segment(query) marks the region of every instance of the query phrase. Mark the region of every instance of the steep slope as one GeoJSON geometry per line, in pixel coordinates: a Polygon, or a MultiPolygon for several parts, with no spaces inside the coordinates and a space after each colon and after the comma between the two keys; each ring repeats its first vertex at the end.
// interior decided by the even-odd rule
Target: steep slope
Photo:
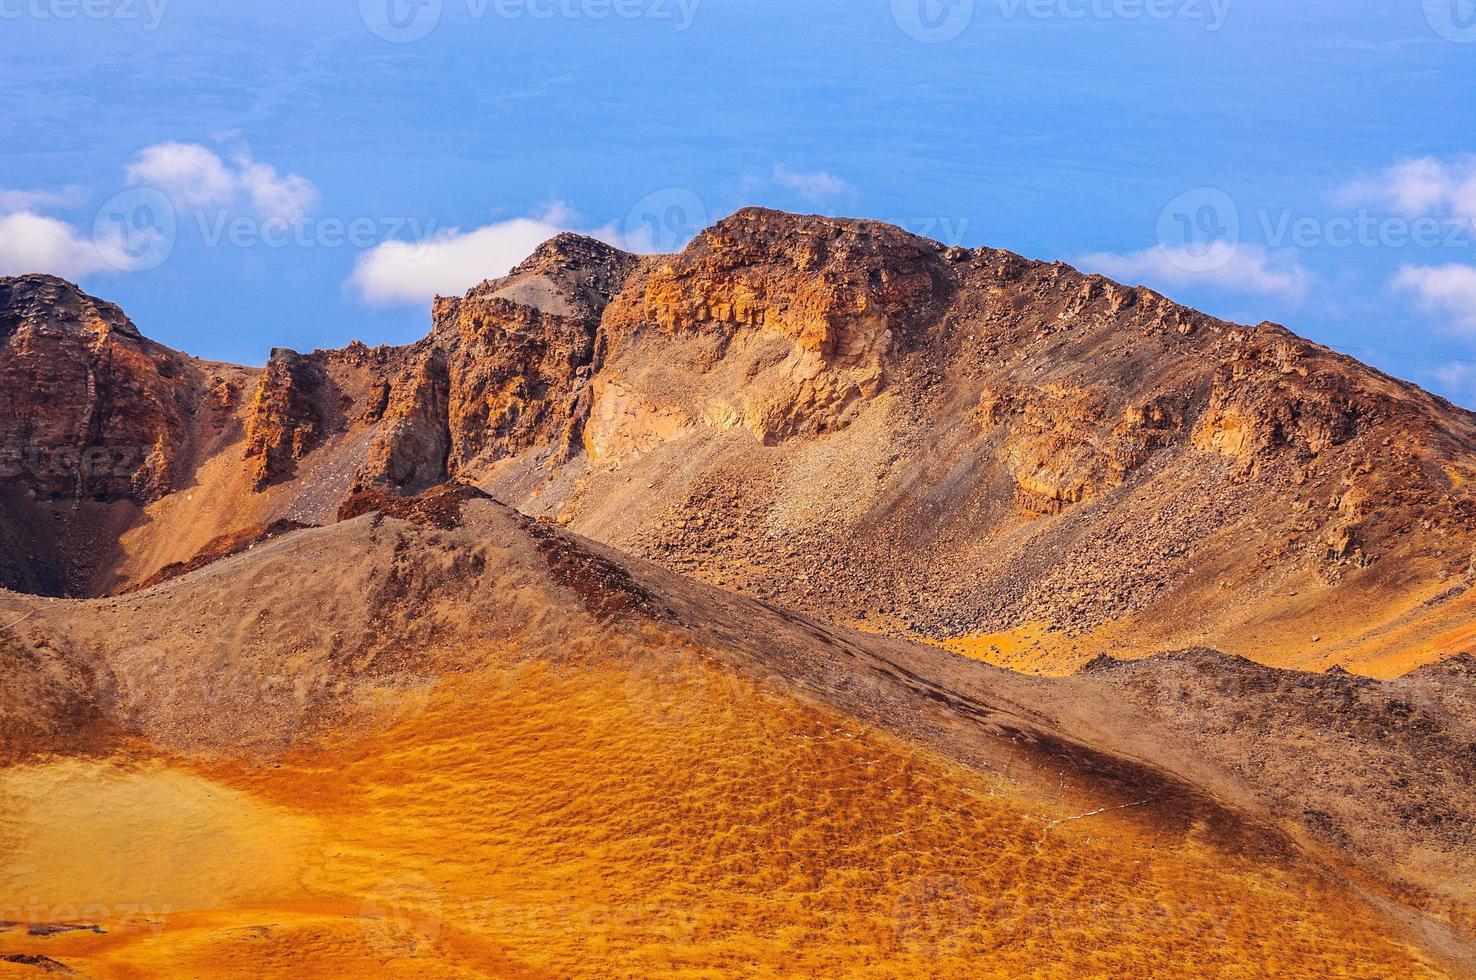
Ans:
{"type": "Polygon", "coordinates": [[[877,631],[907,631],[980,658],[1021,668],[1072,671],[1105,650],[1121,657],[1205,645],[1271,664],[1392,676],[1476,645],[1473,542],[1476,416],[1270,324],[1243,327],[1200,315],[1151,292],[993,250],[948,248],[885,225],[750,209],[709,228],[680,255],[637,258],[575,235],[553,239],[510,275],[434,305],[432,333],[412,347],[276,354],[245,395],[221,400],[227,422],[180,442],[206,447],[170,467],[177,492],[155,499],[129,491],[142,508],[84,528],[99,544],[92,592],[136,586],[170,563],[188,563],[215,538],[240,536],[280,520],[322,525],[351,493],[373,488],[412,493],[451,478],[473,483],[514,506],[709,582],[877,631]]]}
{"type": "Polygon", "coordinates": [[[8,703],[0,784],[1,957],[111,975],[585,975],[702,971],[941,976],[1015,975],[1049,962],[1063,976],[1150,969],[1158,975],[1206,976],[1239,968],[1282,975],[1419,976],[1459,970],[1468,941],[1446,907],[1405,926],[1396,877],[1363,881],[1345,853],[1306,851],[1240,777],[1203,765],[1093,674],[1063,682],[1026,678],[924,647],[847,631],[693,583],[521,516],[463,487],[403,499],[381,489],[349,502],[343,523],[286,534],[125,598],[63,601],[0,593],[0,620],[11,647],[46,652],[7,661],[8,676],[45,695],[8,703]]]}
{"type": "Polygon", "coordinates": [[[90,594],[105,587],[120,556],[115,539],[136,517],[138,508],[181,489],[197,458],[212,452],[210,427],[222,425],[247,370],[201,362],[146,340],[118,307],[82,294],[76,287],[52,276],[0,277],[0,522],[7,532],[0,539],[0,583],[44,594],[90,594]]]}

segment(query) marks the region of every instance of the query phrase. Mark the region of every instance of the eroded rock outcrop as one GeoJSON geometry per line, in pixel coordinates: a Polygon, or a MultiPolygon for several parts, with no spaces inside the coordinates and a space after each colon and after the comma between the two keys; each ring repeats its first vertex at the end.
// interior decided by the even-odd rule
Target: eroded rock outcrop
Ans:
{"type": "Polygon", "coordinates": [[[622,286],[638,259],[603,243],[573,235],[561,235],[548,242],[506,277],[482,283],[462,297],[435,300],[432,335],[408,352],[408,365],[387,389],[380,427],[356,486],[389,486],[417,492],[447,477],[470,475],[524,452],[548,454],[550,464],[562,461],[579,448],[591,401],[589,387],[598,351],[601,316],[612,294],[622,286]]]}
{"type": "Polygon", "coordinates": [[[1003,459],[1016,486],[1018,499],[1025,509],[1042,514],[1055,514],[1074,504],[1093,499],[1122,484],[1132,472],[1144,464],[1151,453],[1167,445],[1179,435],[1183,425],[1183,409],[1173,397],[1161,396],[1114,411],[1118,394],[1057,383],[1039,387],[1010,383],[986,389],[979,400],[979,417],[986,429],[1001,430],[1003,459]]]}
{"type": "Polygon", "coordinates": [[[319,406],[327,383],[321,363],[311,355],[302,355],[290,350],[274,349],[252,397],[246,420],[246,459],[252,489],[261,490],[292,475],[296,462],[317,446],[324,436],[325,423],[319,406]]]}
{"type": "Polygon", "coordinates": [[[146,340],[118,307],[89,296],[69,283],[47,275],[0,278],[0,482],[11,483],[42,499],[153,500],[174,489],[182,456],[187,452],[184,419],[195,399],[189,358],[146,340]]]}
{"type": "Polygon", "coordinates": [[[589,410],[589,391],[603,310],[637,263],[635,257],[590,239],[566,234],[550,241],[504,279],[485,283],[463,297],[436,301],[433,339],[449,353],[451,466],[456,473],[537,447],[556,446],[562,459],[577,448],[589,410]]]}
{"type": "Polygon", "coordinates": [[[1208,401],[1194,436],[1195,444],[1236,460],[1248,475],[1254,471],[1257,461],[1276,451],[1286,451],[1306,459],[1347,442],[1380,413],[1377,396],[1362,390],[1344,374],[1321,371],[1314,377],[1315,360],[1309,359],[1312,346],[1265,324],[1260,331],[1248,331],[1237,338],[1237,347],[1230,359],[1216,371],[1208,401]]]}
{"type": "MultiPolygon", "coordinates": [[[[604,323],[611,347],[674,345],[698,373],[675,380],[652,371],[637,398],[644,416],[659,418],[696,397],[705,399],[699,410],[685,412],[695,423],[744,426],[764,443],[831,431],[846,426],[857,404],[882,389],[888,356],[906,341],[904,334],[942,309],[953,289],[938,245],[881,223],[797,217],[761,209],[746,209],[706,231],[680,255],[654,260],[612,303],[604,323]]],[[[630,385],[610,394],[632,403],[630,385]]]]}
{"type": "Polygon", "coordinates": [[[365,463],[356,481],[356,491],[383,485],[414,494],[447,478],[451,439],[447,421],[449,409],[449,381],[445,355],[440,350],[430,349],[410,362],[387,390],[387,400],[365,463]]]}

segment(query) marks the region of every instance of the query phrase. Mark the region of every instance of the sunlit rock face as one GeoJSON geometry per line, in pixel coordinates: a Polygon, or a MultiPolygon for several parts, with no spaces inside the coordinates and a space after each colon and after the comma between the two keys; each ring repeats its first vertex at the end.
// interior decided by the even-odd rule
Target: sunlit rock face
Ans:
{"type": "Polygon", "coordinates": [[[184,418],[201,399],[197,375],[187,358],[145,339],[117,306],[89,297],[68,282],[48,276],[32,275],[0,280],[0,480],[19,485],[43,498],[152,500],[174,490],[182,454],[187,453],[184,418]]]}

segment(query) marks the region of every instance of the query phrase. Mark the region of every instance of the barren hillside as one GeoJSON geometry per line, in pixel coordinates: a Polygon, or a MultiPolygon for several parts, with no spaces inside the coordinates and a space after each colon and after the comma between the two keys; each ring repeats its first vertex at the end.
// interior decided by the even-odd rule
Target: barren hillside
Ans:
{"type": "Polygon", "coordinates": [[[431,334],[411,347],[275,354],[264,371],[203,364],[148,344],[116,309],[39,276],[5,281],[6,458],[30,460],[40,447],[65,447],[84,463],[9,464],[4,506],[14,529],[6,581],[25,590],[88,595],[128,588],[212,546],[282,520],[322,525],[351,493],[370,488],[412,493],[451,478],[475,484],[515,507],[712,583],[878,631],[907,631],[990,661],[1027,669],[1074,670],[1104,650],[1120,657],[1206,645],[1270,664],[1393,676],[1473,645],[1472,480],[1476,470],[1476,417],[1274,325],[1239,326],[1204,316],[1148,291],[997,251],[948,248],[881,224],[746,210],[706,231],[680,255],[638,258],[574,235],[552,240],[510,275],[435,304],[431,334]],[[99,452],[109,452],[108,478],[78,477],[99,452]]]}
{"type": "MultiPolygon", "coordinates": [[[[1356,771],[1327,771],[1314,790],[1234,762],[1241,749],[1220,739],[1212,756],[1182,738],[1186,723],[1209,733],[1223,704],[1166,717],[1121,695],[1156,675],[1162,684],[1199,684],[1171,661],[1098,668],[1070,681],[1028,678],[930,648],[846,630],[688,581],[520,515],[467,488],[440,487],[410,499],[375,490],[348,501],[341,524],[288,531],[126,597],[68,601],[0,593],[5,677],[0,724],[8,760],[0,775],[0,970],[47,963],[100,976],[276,973],[536,976],[804,969],[824,974],[977,976],[981,962],[1005,976],[1048,961],[1065,976],[1151,968],[1159,975],[1206,976],[1248,963],[1281,975],[1451,975],[1468,970],[1471,920],[1459,831],[1474,816],[1462,795],[1441,805],[1450,833],[1423,833],[1398,813],[1318,813],[1328,781],[1362,779],[1356,771]],[[1366,861],[1370,832],[1402,860],[1366,861]]],[[[1412,699],[1418,733],[1433,745],[1470,721],[1439,698],[1469,707],[1470,679],[1454,668],[1399,689],[1362,681],[1371,718],[1384,698],[1412,699]]],[[[1445,777],[1426,771],[1419,740],[1382,738],[1361,723],[1346,736],[1404,774],[1410,798],[1434,797],[1445,777]]],[[[1295,725],[1314,733],[1340,689],[1257,667],[1266,683],[1306,689],[1295,725]]]]}

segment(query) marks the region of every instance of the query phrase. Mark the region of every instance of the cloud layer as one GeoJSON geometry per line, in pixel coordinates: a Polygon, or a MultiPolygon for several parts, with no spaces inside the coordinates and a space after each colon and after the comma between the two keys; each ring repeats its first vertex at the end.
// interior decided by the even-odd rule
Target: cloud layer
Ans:
{"type": "Polygon", "coordinates": [[[28,273],[44,273],[75,280],[99,271],[120,267],[117,263],[127,261],[116,241],[96,242],[91,236],[85,235],[66,222],[27,210],[0,215],[0,275],[16,275],[28,273]]]}
{"type": "MultiPolygon", "coordinates": [[[[1375,204],[1412,218],[1433,218],[1463,226],[1470,232],[1476,233],[1476,155],[1465,155],[1447,159],[1425,157],[1401,161],[1373,178],[1353,182],[1338,190],[1337,198],[1344,203],[1375,204]]],[[[1392,281],[1394,289],[1415,295],[1420,309],[1443,319],[1455,332],[1476,334],[1476,266],[1457,263],[1437,265],[1403,265],[1392,281]]]]}
{"type": "Polygon", "coordinates": [[[1476,361],[1456,361],[1439,366],[1429,373],[1452,400],[1468,407],[1476,406],[1476,361]]]}
{"type": "Polygon", "coordinates": [[[0,213],[10,213],[20,211],[35,211],[52,207],[77,205],[86,199],[85,191],[77,187],[69,187],[61,191],[47,191],[0,189],[0,213]]]}
{"type": "Polygon", "coordinates": [[[808,172],[796,171],[782,164],[776,164],[773,173],[773,181],[780,186],[793,191],[806,200],[817,203],[854,193],[854,189],[850,184],[826,171],[808,172]]]}
{"type": "Polygon", "coordinates": [[[134,189],[110,199],[109,206],[125,198],[125,211],[158,202],[151,212],[163,222],[143,239],[131,240],[119,216],[99,211],[90,230],[42,212],[81,206],[88,196],[81,188],[69,187],[59,191],[0,189],[0,276],[39,272],[76,280],[101,271],[137,271],[156,267],[173,247],[174,215],[159,215],[160,208],[213,208],[253,215],[262,220],[297,220],[317,202],[317,190],[308,179],[292,174],[283,175],[243,150],[228,160],[200,144],[171,142],[145,147],[125,169],[125,179],[134,189]]]}

